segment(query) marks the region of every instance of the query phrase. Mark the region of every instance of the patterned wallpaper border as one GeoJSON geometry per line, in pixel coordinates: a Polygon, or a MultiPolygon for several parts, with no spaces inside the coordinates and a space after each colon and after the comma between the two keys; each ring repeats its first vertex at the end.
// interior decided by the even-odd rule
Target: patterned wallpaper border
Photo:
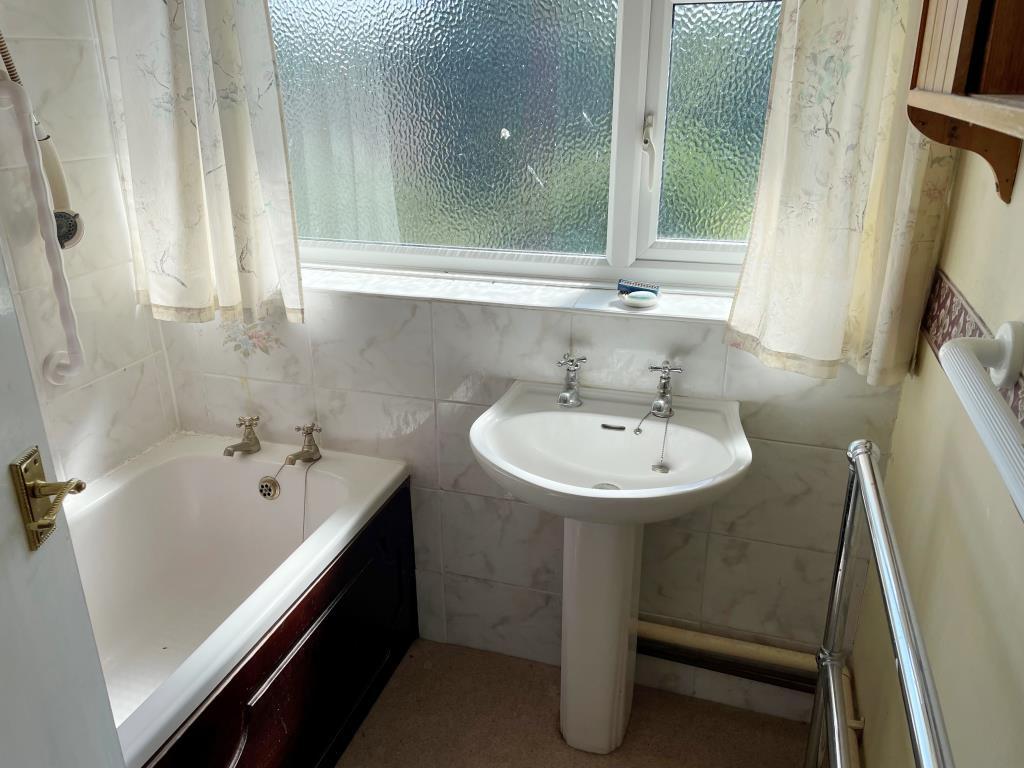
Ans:
{"type": "MultiPolygon", "coordinates": [[[[965,337],[976,338],[992,338],[993,334],[980,316],[942,270],[937,269],[922,323],[922,332],[934,354],[938,355],[938,351],[945,342],[953,338],[965,337]]],[[[1011,389],[1002,389],[1001,393],[1019,419],[1024,425],[1024,374],[1011,389]]]]}

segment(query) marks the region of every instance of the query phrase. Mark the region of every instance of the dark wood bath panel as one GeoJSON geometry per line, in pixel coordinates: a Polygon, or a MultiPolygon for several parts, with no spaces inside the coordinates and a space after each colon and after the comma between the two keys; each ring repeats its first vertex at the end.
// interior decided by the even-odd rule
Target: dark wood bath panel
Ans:
{"type": "Polygon", "coordinates": [[[332,768],[418,632],[409,486],[407,480],[259,643],[149,761],[145,768],[332,768]]]}

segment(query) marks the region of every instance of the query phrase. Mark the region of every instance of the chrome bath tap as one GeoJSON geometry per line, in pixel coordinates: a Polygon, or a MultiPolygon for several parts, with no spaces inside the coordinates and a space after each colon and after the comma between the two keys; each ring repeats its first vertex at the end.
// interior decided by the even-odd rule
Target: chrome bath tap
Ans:
{"type": "Polygon", "coordinates": [[[659,418],[669,418],[674,414],[671,386],[671,373],[682,373],[684,369],[677,367],[672,367],[668,360],[664,360],[661,365],[649,365],[649,371],[654,372],[660,372],[657,392],[658,396],[651,404],[650,414],[659,418]]]}
{"type": "Polygon", "coordinates": [[[259,424],[260,416],[253,416],[249,417],[238,417],[237,426],[243,429],[242,441],[238,443],[227,446],[223,452],[224,456],[234,456],[235,453],[252,454],[261,451],[261,445],[258,437],[255,431],[255,426],[259,424]]]}
{"type": "Polygon", "coordinates": [[[578,374],[581,365],[587,361],[586,356],[575,357],[569,352],[565,352],[562,360],[555,363],[560,367],[566,367],[566,373],[563,391],[558,395],[557,400],[558,405],[565,408],[574,408],[582,406],[583,402],[579,394],[579,378],[578,374]]]}
{"type": "Polygon", "coordinates": [[[295,431],[303,434],[303,444],[300,450],[287,456],[283,462],[288,465],[295,465],[298,460],[307,463],[318,461],[321,457],[321,453],[315,439],[314,434],[322,431],[321,427],[314,423],[304,425],[295,427],[295,431]]]}

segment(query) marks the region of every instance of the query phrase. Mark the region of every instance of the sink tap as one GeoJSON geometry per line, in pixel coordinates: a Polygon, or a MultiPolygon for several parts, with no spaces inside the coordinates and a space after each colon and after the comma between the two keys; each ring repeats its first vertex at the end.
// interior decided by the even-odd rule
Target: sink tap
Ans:
{"type": "Polygon", "coordinates": [[[658,396],[651,404],[650,415],[661,418],[669,418],[674,414],[671,386],[671,373],[682,373],[684,369],[677,367],[672,367],[668,360],[664,360],[661,365],[650,365],[648,370],[660,373],[657,392],[658,396]]]}
{"type": "Polygon", "coordinates": [[[309,463],[318,461],[321,457],[321,453],[315,439],[314,434],[322,431],[321,427],[314,423],[294,427],[296,432],[300,432],[303,436],[303,444],[301,449],[297,452],[288,455],[285,459],[285,464],[290,465],[295,465],[297,461],[309,463]]]}
{"type": "Polygon", "coordinates": [[[223,455],[231,457],[236,453],[251,454],[261,451],[261,445],[258,437],[255,431],[255,427],[259,422],[259,416],[252,416],[250,417],[238,417],[237,426],[243,429],[242,441],[238,443],[227,446],[223,451],[223,455]]]}
{"type": "Polygon", "coordinates": [[[566,373],[563,391],[558,394],[557,401],[558,405],[565,408],[573,408],[580,407],[583,403],[578,391],[579,383],[578,373],[581,365],[587,361],[587,357],[583,356],[578,357],[572,356],[570,352],[565,352],[562,360],[555,363],[560,367],[566,367],[566,373]]]}

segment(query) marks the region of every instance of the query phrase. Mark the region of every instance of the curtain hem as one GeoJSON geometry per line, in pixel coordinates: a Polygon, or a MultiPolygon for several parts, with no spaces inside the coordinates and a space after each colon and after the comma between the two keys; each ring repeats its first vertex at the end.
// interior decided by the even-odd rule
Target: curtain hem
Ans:
{"type": "Polygon", "coordinates": [[[766,366],[820,379],[831,379],[836,377],[843,360],[819,360],[791,353],[783,352],[769,348],[753,335],[747,334],[732,328],[727,328],[725,342],[729,346],[754,355],[766,366]]]}

